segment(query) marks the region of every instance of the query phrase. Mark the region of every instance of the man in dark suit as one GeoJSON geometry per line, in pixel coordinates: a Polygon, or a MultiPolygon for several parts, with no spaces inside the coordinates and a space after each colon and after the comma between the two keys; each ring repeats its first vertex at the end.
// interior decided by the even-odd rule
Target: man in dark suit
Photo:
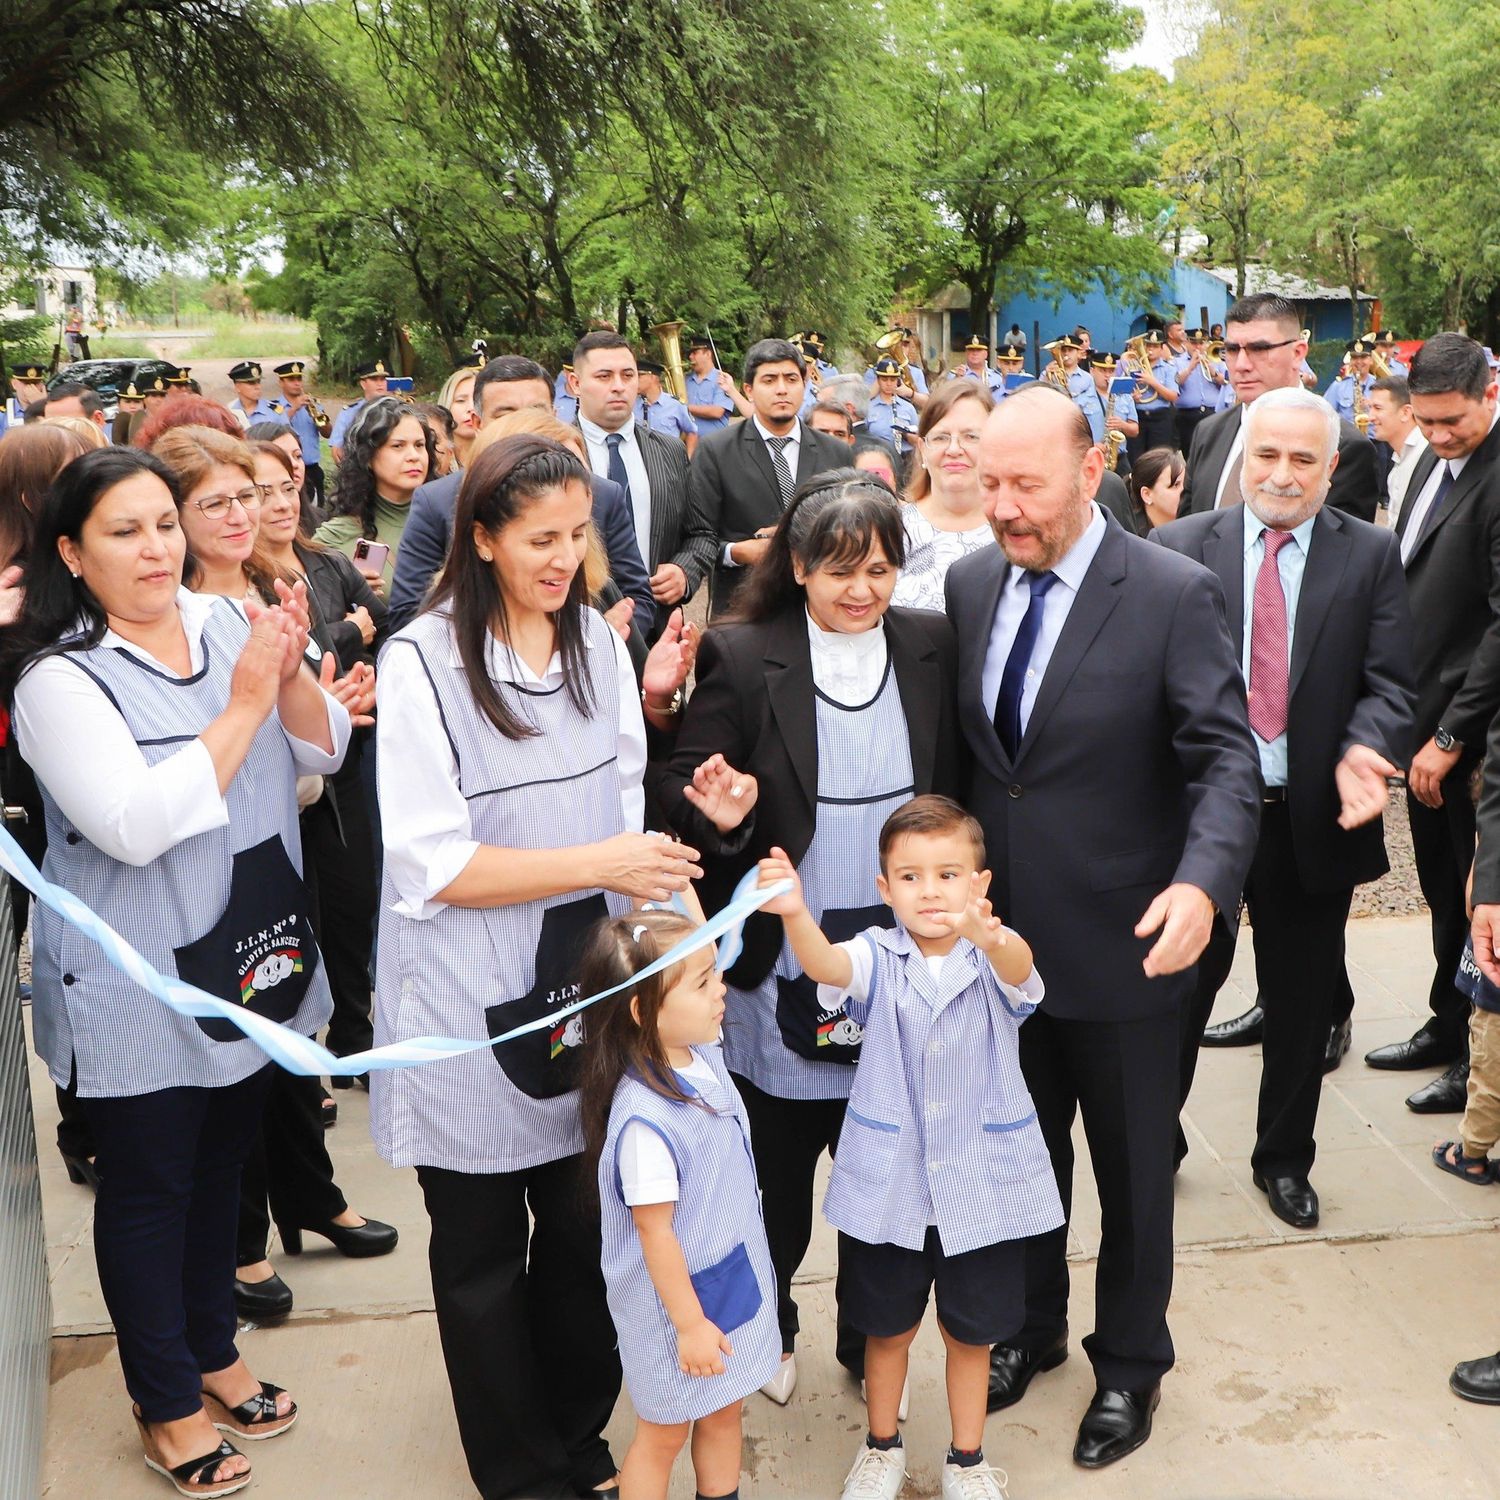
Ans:
{"type": "MultiPolygon", "coordinates": [[[[1296,305],[1275,294],[1256,294],[1240,298],[1226,314],[1224,356],[1237,404],[1200,422],[1193,435],[1178,518],[1239,504],[1238,472],[1242,463],[1244,424],[1249,409],[1262,393],[1276,389],[1303,389],[1301,373],[1308,342],[1296,305]]],[[[1326,505],[1367,521],[1374,521],[1380,494],[1374,447],[1351,423],[1341,422],[1338,461],[1326,505]]],[[[1263,1014],[1259,996],[1249,1011],[1203,1033],[1203,1043],[1212,1046],[1248,1045],[1261,1040],[1263,1014]]],[[[1325,1058],[1327,1068],[1337,1067],[1348,1049],[1354,996],[1345,972],[1341,968],[1338,1001],[1334,1008],[1325,1058]]]]}
{"type": "MultiPolygon", "coordinates": [[[[1237,503],[1236,471],[1243,455],[1243,423],[1248,409],[1265,390],[1301,387],[1299,369],[1307,349],[1295,304],[1273,294],[1256,294],[1241,298],[1227,311],[1224,355],[1230,382],[1238,399],[1235,406],[1202,420],[1194,431],[1178,518],[1237,503]]],[[[1378,489],[1374,447],[1351,422],[1340,423],[1339,462],[1326,504],[1370,522],[1375,519],[1378,489]]]]}
{"type": "MultiPolygon", "coordinates": [[[[1411,619],[1396,541],[1390,532],[1323,508],[1338,459],[1339,420],[1329,402],[1298,387],[1267,392],[1248,409],[1239,503],[1179,520],[1153,532],[1153,540],[1212,569],[1222,583],[1232,638],[1245,675],[1264,788],[1260,836],[1246,888],[1264,1009],[1263,1066],[1251,1173],[1278,1217],[1297,1228],[1316,1227],[1320,1205],[1309,1181],[1328,1027],[1343,976],[1343,937],[1354,888],[1388,871],[1382,821],[1389,777],[1406,764],[1412,745],[1411,619]]],[[[1231,928],[1220,965],[1201,963],[1187,1035],[1200,1034],[1234,951],[1231,928]]]]}
{"type": "Polygon", "coordinates": [[[1436,968],[1429,995],[1430,1018],[1411,1038],[1368,1053],[1366,1063],[1377,1068],[1404,1070],[1447,1065],[1444,1074],[1409,1097],[1406,1104],[1419,1114],[1461,1111],[1466,1098],[1469,1000],[1454,984],[1467,930],[1464,885],[1473,854],[1476,822],[1467,783],[1483,752],[1488,727],[1500,704],[1500,434],[1496,434],[1497,387],[1481,346],[1461,334],[1444,332],[1426,341],[1414,359],[1408,379],[1413,412],[1430,446],[1413,471],[1396,527],[1411,602],[1415,670],[1419,691],[1416,712],[1417,750],[1407,774],[1407,805],[1419,883],[1430,910],[1436,968]]]}
{"type": "MultiPolygon", "coordinates": [[[[1071,1206],[1073,1117],[1082,1110],[1103,1211],[1094,1332],[1084,1340],[1098,1387],[1079,1429],[1074,1459],[1087,1468],[1112,1463],[1148,1439],[1161,1378],[1175,1360],[1166,1320],[1172,1276],[1173,1158],[1179,1018],[1217,911],[1234,912],[1255,846],[1260,800],[1258,765],[1218,583],[1206,569],[1128,534],[1093,503],[1105,463],[1080,410],[1056,390],[1037,384],[1014,394],[990,414],[980,447],[981,486],[998,545],[956,562],[947,577],[948,610],[960,643],[958,716],[975,763],[968,805],[984,827],[996,910],[1031,943],[1048,996],[1021,1032],[1021,1059],[1067,1210],[1071,1206]]],[[[1066,1359],[1068,1282],[1065,1229],[1028,1242],[1026,1323],[1013,1341],[992,1351],[991,1409],[1019,1401],[1034,1375],[1066,1359]]]]}
{"type": "Polygon", "coordinates": [[[622,487],[633,522],[641,560],[648,574],[656,606],[653,617],[637,620],[647,640],[654,640],[673,609],[692,597],[714,559],[714,538],[692,522],[688,502],[688,455],[681,441],[636,420],[639,370],[633,353],[624,337],[607,329],[587,333],[575,346],[568,386],[578,401],[577,424],[584,436],[589,462],[594,473],[622,487]]]}
{"type": "MultiPolygon", "coordinates": [[[[416,616],[446,559],[451,541],[452,521],[463,473],[461,469],[417,488],[397,555],[389,603],[390,630],[399,629],[416,616]]],[[[606,480],[596,480],[593,486],[593,516],[608,558],[611,576],[623,594],[636,602],[632,620],[650,622],[655,614],[655,600],[639,555],[632,519],[626,507],[624,493],[606,480]]],[[[543,367],[521,356],[502,356],[488,362],[475,380],[474,407],[476,422],[481,431],[512,411],[528,409],[552,411],[551,380],[543,367]]]]}
{"type": "Polygon", "coordinates": [[[770,534],[799,484],[816,474],[851,463],[849,446],[837,439],[815,431],[798,420],[805,392],[806,362],[796,347],[784,339],[765,339],[752,346],[745,357],[744,387],[754,412],[750,418],[705,436],[692,463],[690,496],[693,534],[714,536],[717,558],[711,577],[710,613],[714,616],[724,613],[745,569],[761,559],[770,534]]]}

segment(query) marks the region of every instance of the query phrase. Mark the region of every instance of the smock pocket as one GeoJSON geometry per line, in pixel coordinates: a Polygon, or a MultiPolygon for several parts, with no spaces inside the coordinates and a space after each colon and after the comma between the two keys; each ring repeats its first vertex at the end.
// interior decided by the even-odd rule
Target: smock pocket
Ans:
{"type": "MultiPolygon", "coordinates": [[[[817,985],[802,973],[790,978],[777,976],[776,1018],[784,1045],[793,1053],[808,1060],[853,1066],[859,1059],[864,1029],[841,1009],[824,1010],[818,1005],[817,985]]],[[[819,925],[830,942],[837,943],[847,941],[882,921],[886,914],[884,906],[826,910],[819,925]]]]}
{"type": "Polygon", "coordinates": [[[835,1159],[837,1170],[858,1179],[863,1183],[885,1188],[890,1182],[901,1137],[900,1126],[864,1114],[851,1105],[846,1111],[835,1159]]]}
{"type": "Polygon", "coordinates": [[[704,1316],[724,1333],[729,1333],[749,1322],[762,1307],[762,1291],[743,1241],[718,1263],[689,1276],[704,1316]]]}
{"type": "Polygon", "coordinates": [[[1022,1118],[1014,1120],[985,1119],[982,1126],[986,1165],[991,1178],[1002,1183],[1022,1182],[1035,1175],[1037,1168],[1037,1136],[1036,1115],[1034,1110],[1022,1118]]]}

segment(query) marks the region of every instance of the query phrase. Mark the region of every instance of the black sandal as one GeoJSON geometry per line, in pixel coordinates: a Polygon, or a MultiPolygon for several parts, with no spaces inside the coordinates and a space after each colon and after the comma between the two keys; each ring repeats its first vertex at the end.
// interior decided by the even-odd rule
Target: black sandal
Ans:
{"type": "Polygon", "coordinates": [[[294,1401],[288,1414],[278,1415],[276,1407],[276,1397],[286,1392],[269,1382],[261,1382],[260,1391],[233,1409],[206,1389],[202,1393],[204,1409],[215,1427],[222,1431],[231,1432],[243,1439],[254,1441],[268,1439],[284,1432],[297,1420],[298,1408],[294,1401]]]}
{"type": "Polygon", "coordinates": [[[1486,1157],[1476,1158],[1468,1156],[1461,1141],[1445,1141],[1434,1147],[1432,1154],[1434,1164],[1440,1169],[1476,1185],[1486,1186],[1495,1184],[1495,1165],[1486,1157]]]}
{"type": "Polygon", "coordinates": [[[252,1478],[250,1470],[223,1480],[214,1480],[212,1476],[227,1459],[244,1456],[226,1439],[222,1440],[217,1450],[168,1468],[151,1429],[135,1407],[133,1414],[141,1435],[144,1460],[148,1468],[166,1477],[181,1495],[189,1497],[218,1497],[230,1495],[248,1486],[252,1478]]]}

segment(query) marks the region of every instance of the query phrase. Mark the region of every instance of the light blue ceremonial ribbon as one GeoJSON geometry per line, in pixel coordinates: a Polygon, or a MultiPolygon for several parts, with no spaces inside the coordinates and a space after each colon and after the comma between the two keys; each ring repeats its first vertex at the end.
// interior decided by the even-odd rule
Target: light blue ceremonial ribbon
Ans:
{"type": "Polygon", "coordinates": [[[422,1036],[340,1057],[295,1030],[161,973],[115,930],[72,893],[46,880],[7,831],[0,827],[0,868],[101,947],[107,959],[131,979],[180,1015],[227,1019],[286,1071],[303,1076],[355,1076],[371,1071],[417,1066],[471,1053],[556,1025],[561,1020],[635,985],[640,979],[668,968],[724,934],[718,965],[722,971],[742,946],[740,932],[745,920],[768,901],[791,888],[787,881],[763,888],[757,887],[758,871],[753,868],[741,879],[727,907],[627,981],[548,1013],[497,1037],[480,1040],[422,1036]]]}

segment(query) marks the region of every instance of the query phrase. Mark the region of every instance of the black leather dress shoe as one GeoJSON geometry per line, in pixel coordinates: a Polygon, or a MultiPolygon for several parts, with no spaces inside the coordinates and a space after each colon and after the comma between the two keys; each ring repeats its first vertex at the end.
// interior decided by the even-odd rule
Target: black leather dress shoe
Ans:
{"type": "Polygon", "coordinates": [[[1450,1375],[1450,1388],[1458,1395],[1467,1400],[1484,1404],[1500,1405],[1500,1353],[1470,1361],[1460,1362],[1450,1375]]]}
{"type": "Polygon", "coordinates": [[[1352,1023],[1347,1018],[1341,1022],[1335,1023],[1331,1026],[1325,1050],[1323,1066],[1323,1073],[1327,1074],[1337,1070],[1350,1049],[1352,1040],[1352,1023]]]}
{"type": "Polygon", "coordinates": [[[1160,1401],[1160,1384],[1140,1392],[1101,1388],[1096,1391],[1080,1424],[1073,1455],[1076,1463],[1085,1468],[1100,1468],[1119,1460],[1144,1444],[1151,1434],[1153,1413],[1160,1401]]]}
{"type": "Polygon", "coordinates": [[[1436,1067],[1445,1067],[1455,1061],[1456,1051],[1454,1046],[1441,1041],[1422,1028],[1408,1039],[1377,1048],[1365,1055],[1365,1064],[1377,1069],[1399,1071],[1413,1071],[1436,1067]]]}
{"type": "Polygon", "coordinates": [[[1262,1040],[1264,1015],[1262,1008],[1257,1004],[1228,1021],[1206,1027],[1202,1036],[1201,1045],[1215,1048],[1246,1046],[1258,1043],[1262,1040]]]}
{"type": "Polygon", "coordinates": [[[1316,1227],[1319,1221],[1319,1200],[1306,1177],[1288,1176],[1266,1177],[1255,1171],[1251,1176],[1255,1187],[1266,1193],[1273,1213],[1293,1228],[1308,1229],[1316,1227]]]}
{"type": "Polygon", "coordinates": [[[273,1274],[268,1280],[256,1283],[248,1283],[236,1278],[234,1282],[234,1301],[237,1314],[240,1318],[252,1321],[260,1321],[287,1316],[294,1306],[292,1289],[278,1275],[273,1274]]]}
{"type": "Polygon", "coordinates": [[[1466,1107],[1469,1065],[1466,1060],[1454,1064],[1436,1079],[1411,1094],[1405,1101],[1408,1108],[1419,1114],[1462,1113],[1466,1107]]]}
{"type": "Polygon", "coordinates": [[[1049,1349],[1041,1351],[1026,1350],[1007,1345],[995,1345],[991,1352],[987,1410],[993,1412],[1012,1406],[1021,1400],[1035,1375],[1058,1367],[1069,1357],[1065,1332],[1061,1339],[1049,1349]]]}

